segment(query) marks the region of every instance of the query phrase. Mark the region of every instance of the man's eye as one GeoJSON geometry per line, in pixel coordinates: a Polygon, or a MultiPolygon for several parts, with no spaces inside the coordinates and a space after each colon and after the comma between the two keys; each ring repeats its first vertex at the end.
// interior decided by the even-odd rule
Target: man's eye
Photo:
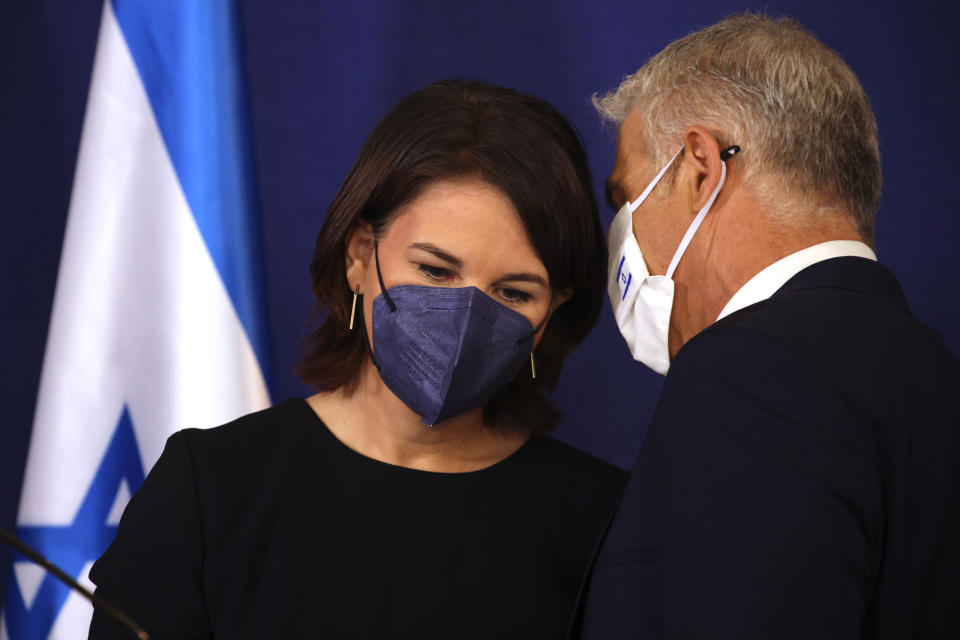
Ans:
{"type": "Polygon", "coordinates": [[[527,293],[516,289],[504,288],[500,290],[503,298],[509,302],[518,303],[522,303],[527,301],[532,297],[527,293]]]}
{"type": "Polygon", "coordinates": [[[607,189],[605,196],[606,203],[610,211],[615,213],[621,208],[616,205],[616,200],[614,200],[613,194],[607,189]]]}
{"type": "Polygon", "coordinates": [[[425,275],[428,279],[435,280],[443,280],[448,278],[453,274],[447,269],[427,264],[421,263],[418,266],[419,271],[425,275]]]}

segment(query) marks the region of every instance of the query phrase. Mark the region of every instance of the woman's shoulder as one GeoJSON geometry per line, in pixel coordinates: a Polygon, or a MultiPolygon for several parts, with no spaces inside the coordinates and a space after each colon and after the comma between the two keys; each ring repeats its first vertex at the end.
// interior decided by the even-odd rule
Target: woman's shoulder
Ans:
{"type": "Polygon", "coordinates": [[[574,446],[547,434],[538,433],[531,436],[531,440],[528,444],[528,458],[534,463],[539,473],[555,474],[564,481],[573,484],[584,484],[598,488],[605,488],[614,492],[619,492],[625,483],[629,474],[621,468],[592,455],[574,446]]]}
{"type": "Polygon", "coordinates": [[[190,442],[233,443],[242,443],[246,441],[267,438],[273,439],[274,436],[301,432],[317,419],[303,398],[292,398],[264,409],[247,414],[221,425],[205,428],[185,428],[180,431],[190,442]]]}
{"type": "Polygon", "coordinates": [[[316,446],[316,428],[318,420],[303,398],[294,398],[243,416],[223,425],[209,428],[186,428],[177,433],[174,438],[182,439],[194,460],[206,466],[248,468],[283,463],[304,450],[316,446]]]}
{"type": "Polygon", "coordinates": [[[330,461],[334,454],[316,427],[322,426],[304,400],[293,399],[242,417],[220,426],[204,429],[184,429],[170,438],[160,462],[171,468],[169,475],[185,476],[191,484],[203,516],[205,533],[212,539],[220,540],[257,525],[264,513],[275,511],[280,504],[304,499],[312,486],[331,468],[330,461]]]}

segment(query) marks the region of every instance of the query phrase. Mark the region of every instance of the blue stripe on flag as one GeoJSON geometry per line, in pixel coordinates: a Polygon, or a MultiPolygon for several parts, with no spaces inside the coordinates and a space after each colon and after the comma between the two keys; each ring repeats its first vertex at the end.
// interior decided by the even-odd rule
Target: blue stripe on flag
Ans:
{"type": "MultiPolygon", "coordinates": [[[[69,525],[19,526],[17,532],[22,540],[58,565],[69,575],[79,576],[84,566],[101,556],[115,537],[117,526],[106,523],[122,482],[126,482],[130,493],[134,493],[144,481],[144,470],[128,408],[124,406],[116,428],[100,466],[73,522],[69,525]]],[[[9,637],[14,640],[36,640],[47,638],[70,592],[69,588],[49,573],[43,577],[32,605],[28,607],[14,574],[11,570],[4,607],[9,637]]],[[[27,561],[16,553],[13,561],[27,561]]]]}
{"type": "Polygon", "coordinates": [[[172,163],[201,233],[254,350],[265,378],[270,366],[265,308],[260,231],[241,50],[239,17],[234,0],[111,0],[120,26],[146,90],[172,163]]]}

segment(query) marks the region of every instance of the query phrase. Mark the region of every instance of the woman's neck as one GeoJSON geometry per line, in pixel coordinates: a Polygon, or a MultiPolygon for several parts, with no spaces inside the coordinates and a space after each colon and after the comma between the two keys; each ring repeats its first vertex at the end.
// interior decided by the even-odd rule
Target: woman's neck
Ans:
{"type": "Polygon", "coordinates": [[[395,395],[386,387],[372,363],[367,359],[362,368],[358,385],[351,395],[341,390],[317,394],[308,399],[309,405],[339,440],[362,455],[387,463],[419,470],[452,473],[480,470],[502,460],[518,449],[529,436],[528,432],[515,428],[490,428],[482,423],[482,409],[478,408],[429,427],[395,395]]]}

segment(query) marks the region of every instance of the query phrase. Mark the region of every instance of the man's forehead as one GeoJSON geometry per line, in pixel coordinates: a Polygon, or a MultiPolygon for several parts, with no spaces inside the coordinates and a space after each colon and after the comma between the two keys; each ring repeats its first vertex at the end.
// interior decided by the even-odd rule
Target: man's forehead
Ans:
{"type": "MultiPolygon", "coordinates": [[[[622,191],[631,187],[645,178],[646,165],[646,156],[643,149],[639,115],[635,112],[631,112],[621,125],[618,134],[616,150],[616,161],[607,182],[607,191],[622,191]]],[[[621,197],[627,195],[620,193],[621,197]]]]}
{"type": "Polygon", "coordinates": [[[620,125],[620,130],[617,134],[617,161],[623,156],[632,161],[636,161],[638,156],[643,158],[645,149],[643,143],[644,138],[643,134],[642,121],[639,114],[635,111],[631,111],[620,125]]]}

